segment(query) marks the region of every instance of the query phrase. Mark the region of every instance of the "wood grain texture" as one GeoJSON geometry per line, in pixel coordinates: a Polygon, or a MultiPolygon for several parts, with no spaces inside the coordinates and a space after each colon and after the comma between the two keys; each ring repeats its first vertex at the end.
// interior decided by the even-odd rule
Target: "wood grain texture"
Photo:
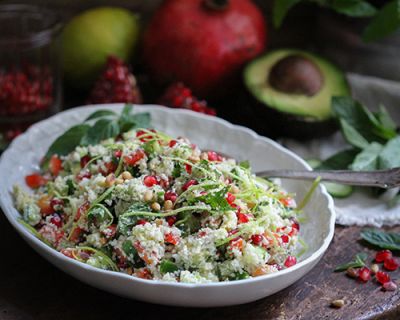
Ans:
{"type": "MultiPolygon", "coordinates": [[[[400,291],[392,292],[383,292],[373,280],[364,285],[340,273],[333,273],[334,267],[350,260],[359,251],[367,251],[371,263],[375,251],[358,241],[360,227],[337,227],[334,241],[320,263],[305,277],[290,287],[270,297],[245,305],[223,308],[208,308],[204,309],[168,307],[149,304],[118,297],[93,288],[74,279],[55,268],[32,250],[16,233],[0,211],[0,320],[14,320],[37,319],[43,320],[62,319],[172,319],[176,320],[185,319],[241,319],[245,320],[260,319],[278,319],[282,320],[297,319],[347,319],[351,320],[362,319],[400,319],[400,291]],[[330,302],[334,299],[345,299],[346,305],[340,309],[330,308],[330,302]]],[[[393,279],[399,278],[400,272],[391,273],[393,279]]],[[[400,231],[400,226],[392,230],[400,231]]]]}

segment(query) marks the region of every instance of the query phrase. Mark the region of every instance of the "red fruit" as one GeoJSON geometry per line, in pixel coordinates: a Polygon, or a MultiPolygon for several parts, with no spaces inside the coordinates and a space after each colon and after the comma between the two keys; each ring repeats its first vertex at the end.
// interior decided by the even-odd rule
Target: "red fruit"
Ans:
{"type": "Polygon", "coordinates": [[[119,159],[122,155],[122,150],[117,150],[114,152],[114,156],[119,159]]]}
{"type": "Polygon", "coordinates": [[[251,240],[254,245],[258,245],[262,242],[264,237],[263,236],[259,234],[256,234],[251,236],[251,240]]]}
{"type": "Polygon", "coordinates": [[[185,164],[185,169],[188,174],[192,174],[192,166],[188,164],[185,164]]]}
{"type": "Polygon", "coordinates": [[[246,214],[239,212],[235,215],[237,215],[238,222],[239,224],[246,223],[249,221],[249,216],[246,214]]]}
{"type": "Polygon", "coordinates": [[[399,263],[398,263],[397,259],[393,258],[389,258],[384,261],[384,268],[390,271],[395,271],[399,267],[399,263]]]}
{"type": "Polygon", "coordinates": [[[175,146],[177,143],[177,141],[175,140],[171,140],[169,143],[169,147],[171,147],[171,148],[175,146]]]}
{"type": "Polygon", "coordinates": [[[384,283],[383,286],[382,286],[384,290],[389,291],[393,291],[397,290],[397,284],[392,281],[391,281],[384,283]]]}
{"type": "Polygon", "coordinates": [[[91,103],[109,103],[118,102],[141,103],[142,99],[140,91],[137,85],[136,79],[132,73],[129,70],[128,66],[120,59],[114,56],[109,56],[104,71],[96,82],[91,92],[88,102],[91,103]]]}
{"type": "Polygon", "coordinates": [[[182,108],[191,110],[197,112],[212,115],[216,115],[216,111],[212,108],[208,107],[206,101],[200,101],[195,97],[192,94],[190,89],[185,87],[182,83],[178,82],[173,84],[168,87],[163,95],[160,99],[160,104],[165,105],[169,107],[176,108],[182,108]]]}
{"type": "Polygon", "coordinates": [[[287,234],[286,236],[285,234],[281,236],[281,239],[283,243],[288,243],[289,242],[289,238],[287,234]]]}
{"type": "Polygon", "coordinates": [[[133,166],[137,164],[137,162],[138,162],[145,157],[145,155],[144,151],[139,149],[140,150],[138,150],[131,154],[126,156],[124,156],[124,163],[128,165],[133,166]]]}
{"type": "Polygon", "coordinates": [[[55,212],[62,211],[64,205],[64,201],[62,199],[54,198],[52,200],[51,198],[50,204],[52,208],[55,212]]]}
{"type": "Polygon", "coordinates": [[[167,191],[164,195],[164,199],[165,201],[169,200],[173,202],[173,204],[176,200],[178,196],[175,192],[171,191],[167,191]]]}
{"type": "Polygon", "coordinates": [[[296,257],[292,256],[288,256],[284,263],[285,267],[290,268],[288,267],[294,266],[297,262],[297,261],[296,257]]]}
{"type": "Polygon", "coordinates": [[[90,207],[90,203],[86,201],[87,202],[85,202],[78,208],[75,216],[74,221],[78,221],[82,215],[86,213],[86,212],[90,207]]]}
{"type": "Polygon", "coordinates": [[[169,216],[165,218],[167,219],[166,220],[169,226],[170,226],[174,225],[177,219],[177,217],[175,216],[169,216]]]}
{"type": "Polygon", "coordinates": [[[53,176],[58,176],[59,173],[62,169],[62,161],[57,155],[53,155],[50,160],[49,163],[49,170],[53,176]]]}
{"type": "Polygon", "coordinates": [[[116,224],[112,224],[100,232],[105,236],[106,239],[113,239],[116,234],[117,230],[117,226],[116,224]]]}
{"type": "Polygon", "coordinates": [[[55,212],[54,211],[51,205],[51,199],[49,196],[45,195],[38,199],[37,205],[39,206],[42,216],[46,216],[51,214],[55,212]]]}
{"type": "Polygon", "coordinates": [[[179,237],[178,237],[171,233],[167,233],[166,235],[165,233],[164,240],[167,244],[168,243],[175,245],[178,244],[179,240],[179,237]]]}
{"type": "Polygon", "coordinates": [[[62,227],[62,221],[61,217],[57,214],[55,214],[51,217],[50,222],[51,223],[57,227],[58,228],[62,227]]]}
{"type": "Polygon", "coordinates": [[[221,161],[223,160],[222,156],[221,156],[217,153],[213,151],[208,151],[207,156],[208,154],[208,160],[211,161],[221,161]]]}
{"type": "Polygon", "coordinates": [[[86,155],[82,157],[80,161],[80,164],[81,168],[84,168],[91,159],[92,158],[88,155],[86,155]]]}
{"type": "Polygon", "coordinates": [[[183,81],[198,94],[202,96],[221,93],[222,88],[229,90],[233,83],[239,80],[241,67],[264,50],[266,42],[266,25],[264,16],[251,0],[228,0],[224,1],[212,0],[171,0],[164,1],[152,18],[144,35],[143,52],[144,59],[152,76],[160,83],[164,83],[172,81],[183,81]]]}
{"type": "Polygon", "coordinates": [[[366,267],[363,267],[359,269],[358,276],[359,280],[363,281],[361,282],[366,282],[370,280],[371,278],[371,273],[370,269],[366,267]]]}
{"type": "Polygon", "coordinates": [[[378,262],[383,262],[388,259],[391,259],[392,257],[392,252],[389,250],[382,250],[378,252],[377,252],[375,257],[375,261],[378,262]]]}
{"type": "Polygon", "coordinates": [[[378,282],[382,284],[384,284],[390,281],[390,276],[385,272],[381,271],[377,271],[376,275],[375,275],[378,282]]]}
{"type": "Polygon", "coordinates": [[[148,187],[151,187],[159,183],[158,182],[158,181],[156,177],[154,176],[146,176],[143,181],[144,185],[148,187]]]}
{"type": "Polygon", "coordinates": [[[185,191],[190,187],[194,185],[196,185],[199,183],[196,180],[192,179],[190,180],[183,185],[182,190],[185,191]]]}
{"type": "Polygon", "coordinates": [[[28,186],[33,189],[39,188],[47,183],[47,179],[42,176],[38,174],[33,174],[25,177],[25,181],[28,186]]]}
{"type": "Polygon", "coordinates": [[[228,192],[226,196],[226,199],[229,204],[230,205],[232,206],[233,205],[235,200],[236,200],[236,197],[232,194],[228,192]]]}

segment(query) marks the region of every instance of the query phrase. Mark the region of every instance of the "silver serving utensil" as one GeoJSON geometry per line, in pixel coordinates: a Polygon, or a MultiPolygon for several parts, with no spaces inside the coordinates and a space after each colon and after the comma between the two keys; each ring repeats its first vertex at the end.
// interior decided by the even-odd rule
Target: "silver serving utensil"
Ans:
{"type": "Polygon", "coordinates": [[[327,181],[356,186],[365,186],[378,187],[388,189],[400,186],[400,166],[392,169],[371,171],[361,171],[339,170],[319,170],[314,171],[300,170],[288,170],[284,169],[260,171],[255,173],[258,176],[266,178],[271,178],[276,177],[293,179],[304,180],[313,180],[319,177],[324,181],[327,181]]]}

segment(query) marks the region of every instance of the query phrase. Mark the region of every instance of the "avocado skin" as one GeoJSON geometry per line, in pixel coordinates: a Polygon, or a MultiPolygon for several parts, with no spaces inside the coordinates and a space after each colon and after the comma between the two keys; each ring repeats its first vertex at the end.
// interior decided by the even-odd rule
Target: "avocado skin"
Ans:
{"type": "MultiPolygon", "coordinates": [[[[335,81],[335,91],[341,95],[350,95],[350,91],[349,86],[343,72],[334,65],[316,54],[296,49],[282,49],[269,52],[257,58],[251,62],[245,67],[243,76],[244,80],[243,86],[245,92],[242,102],[257,123],[254,129],[260,133],[273,138],[284,137],[289,137],[298,140],[307,140],[330,135],[338,129],[337,123],[332,114],[318,117],[313,117],[312,111],[309,115],[302,114],[298,114],[288,106],[283,105],[282,99],[264,99],[269,101],[265,101],[255,94],[254,88],[251,86],[257,85],[250,76],[250,71],[258,62],[265,63],[269,58],[277,60],[277,55],[281,58],[291,54],[299,54],[307,57],[322,67],[330,71],[323,75],[329,78],[329,82],[335,81]],[[274,102],[275,106],[269,103],[274,102]]],[[[263,78],[268,80],[268,75],[271,69],[271,64],[265,70],[263,78]]],[[[325,111],[329,100],[323,104],[325,111]]],[[[312,96],[309,101],[313,101],[312,96]]],[[[290,97],[290,93],[286,96],[290,97]]],[[[284,96],[284,93],[279,94],[284,96]]],[[[274,94],[272,90],[271,94],[274,94]]]]}

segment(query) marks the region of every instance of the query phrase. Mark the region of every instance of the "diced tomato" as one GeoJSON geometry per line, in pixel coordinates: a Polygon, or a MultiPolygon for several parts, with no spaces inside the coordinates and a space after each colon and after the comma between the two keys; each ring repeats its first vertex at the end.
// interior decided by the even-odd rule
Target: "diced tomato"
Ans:
{"type": "Polygon", "coordinates": [[[61,253],[66,256],[70,258],[74,259],[74,257],[72,253],[72,249],[68,248],[64,249],[61,249],[60,252],[61,253]]]}
{"type": "Polygon", "coordinates": [[[167,233],[166,235],[165,233],[164,240],[167,244],[168,243],[175,245],[179,243],[179,237],[174,235],[171,233],[167,233]]]}
{"type": "Polygon", "coordinates": [[[146,268],[142,268],[144,269],[141,269],[136,272],[136,276],[143,279],[150,279],[148,280],[152,279],[152,277],[151,272],[146,268]]]}
{"type": "Polygon", "coordinates": [[[84,230],[79,227],[75,227],[71,232],[71,234],[69,238],[71,241],[76,243],[77,242],[80,240],[81,236],[84,232],[84,230]]]}
{"type": "Polygon", "coordinates": [[[115,235],[117,230],[117,226],[116,224],[112,224],[100,232],[108,239],[110,239],[114,238],[115,235]]]}
{"type": "Polygon", "coordinates": [[[177,219],[177,216],[169,216],[165,218],[169,226],[170,226],[174,225],[177,219]]]}
{"type": "Polygon", "coordinates": [[[267,270],[266,268],[261,266],[261,267],[256,268],[252,273],[251,275],[254,277],[261,276],[267,274],[267,270]]]}
{"type": "Polygon", "coordinates": [[[235,199],[236,201],[236,197],[232,194],[228,192],[226,196],[226,199],[230,206],[233,206],[234,204],[235,199]]]}
{"type": "Polygon", "coordinates": [[[177,143],[177,141],[175,140],[170,140],[169,144],[169,148],[170,146],[171,148],[175,146],[177,143]]]}
{"type": "Polygon", "coordinates": [[[46,216],[51,214],[55,212],[54,211],[51,205],[51,200],[50,196],[45,195],[38,199],[37,205],[39,206],[42,216],[46,216]]]}
{"type": "Polygon", "coordinates": [[[185,164],[185,169],[188,174],[192,174],[192,166],[188,164],[185,164]]]}
{"type": "Polygon", "coordinates": [[[104,163],[104,167],[106,168],[100,168],[100,170],[99,170],[102,175],[106,176],[110,174],[115,172],[118,166],[118,165],[111,161],[109,162],[104,163]]]}
{"type": "Polygon", "coordinates": [[[117,150],[114,152],[114,156],[119,159],[122,155],[122,150],[117,150]]]}
{"type": "Polygon", "coordinates": [[[294,207],[295,205],[294,199],[291,197],[285,197],[287,198],[282,198],[278,200],[286,207],[294,207]]]}
{"type": "Polygon", "coordinates": [[[143,225],[147,223],[147,220],[145,219],[139,219],[136,223],[136,225],[143,225]]]}
{"type": "Polygon", "coordinates": [[[240,211],[236,213],[238,221],[239,224],[243,223],[247,223],[249,220],[249,215],[242,213],[240,211]]]}
{"type": "Polygon", "coordinates": [[[50,222],[51,223],[57,227],[58,228],[62,227],[63,222],[62,219],[59,214],[56,213],[51,217],[50,222]]]}
{"type": "Polygon", "coordinates": [[[62,169],[62,161],[57,155],[53,155],[50,159],[49,164],[49,170],[53,176],[58,176],[59,173],[62,169]]]}
{"type": "Polygon", "coordinates": [[[25,181],[28,186],[33,189],[39,188],[47,183],[47,179],[42,176],[38,174],[33,174],[25,177],[25,181]]]}
{"type": "Polygon", "coordinates": [[[80,181],[84,179],[85,178],[90,179],[92,175],[89,171],[85,171],[80,173],[76,176],[76,178],[79,182],[80,181]]]}
{"type": "Polygon", "coordinates": [[[129,155],[124,156],[124,163],[130,166],[133,166],[137,164],[137,162],[138,162],[145,157],[145,153],[144,151],[139,149],[133,153],[132,153],[129,155]]]}
{"type": "Polygon", "coordinates": [[[89,208],[90,207],[90,203],[87,201],[85,201],[77,210],[77,211],[74,221],[78,221],[82,215],[86,213],[86,212],[89,208]]]}
{"type": "Polygon", "coordinates": [[[192,179],[190,180],[183,185],[182,190],[185,191],[190,187],[194,185],[196,185],[199,183],[196,180],[192,179]]]}
{"type": "Polygon", "coordinates": [[[243,239],[239,237],[239,238],[231,240],[230,243],[231,250],[235,248],[240,249],[238,250],[242,251],[244,243],[243,244],[243,239]]]}

